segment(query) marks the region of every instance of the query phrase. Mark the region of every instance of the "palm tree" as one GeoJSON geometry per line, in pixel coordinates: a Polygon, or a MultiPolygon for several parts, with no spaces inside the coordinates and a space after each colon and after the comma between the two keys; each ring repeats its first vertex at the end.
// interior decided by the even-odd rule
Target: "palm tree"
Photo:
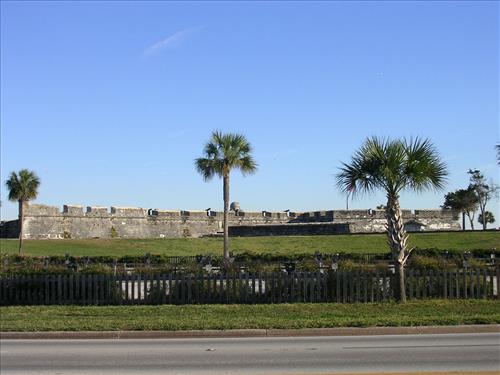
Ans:
{"type": "Polygon", "coordinates": [[[18,174],[11,172],[9,179],[4,182],[9,191],[8,199],[11,201],[17,201],[19,205],[19,254],[23,255],[23,238],[24,210],[29,201],[35,199],[38,193],[38,188],[40,184],[40,180],[35,173],[26,169],[21,169],[18,174]]]}
{"type": "Polygon", "coordinates": [[[406,302],[404,267],[412,250],[407,247],[408,236],[405,230],[399,200],[400,193],[404,190],[411,190],[419,192],[429,189],[442,189],[447,175],[447,169],[430,141],[417,138],[409,141],[397,139],[393,140],[372,137],[367,139],[358,151],[353,156],[350,164],[344,163],[336,177],[339,189],[345,193],[349,191],[355,193],[370,193],[377,189],[381,189],[386,192],[387,202],[386,207],[387,235],[398,279],[398,290],[397,296],[400,302],[406,302]]]}
{"type": "Polygon", "coordinates": [[[209,141],[204,148],[204,157],[195,159],[195,166],[197,170],[203,177],[205,181],[210,180],[215,174],[223,179],[223,190],[224,212],[223,222],[224,238],[224,258],[229,259],[228,213],[229,211],[229,199],[230,173],[232,169],[239,169],[244,175],[253,173],[257,170],[257,165],[251,154],[252,149],[250,144],[243,135],[229,133],[223,134],[218,131],[214,131],[209,141]]]}

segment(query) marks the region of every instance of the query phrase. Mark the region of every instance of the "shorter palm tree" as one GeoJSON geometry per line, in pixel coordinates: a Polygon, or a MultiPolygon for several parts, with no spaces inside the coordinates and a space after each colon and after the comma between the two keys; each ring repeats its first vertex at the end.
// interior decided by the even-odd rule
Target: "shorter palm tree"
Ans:
{"type": "Polygon", "coordinates": [[[195,159],[195,166],[206,182],[216,175],[223,179],[223,190],[224,212],[223,222],[224,240],[224,258],[229,260],[229,245],[228,224],[229,202],[230,173],[232,169],[239,169],[244,175],[253,173],[257,170],[257,165],[251,154],[252,149],[250,144],[243,135],[229,133],[223,134],[218,131],[214,131],[209,141],[204,148],[204,157],[195,159]]]}
{"type": "Polygon", "coordinates": [[[17,201],[19,205],[19,254],[23,255],[23,238],[24,216],[24,210],[29,201],[34,199],[37,197],[40,181],[37,175],[33,172],[26,169],[21,169],[18,174],[11,172],[9,179],[4,182],[9,191],[8,199],[11,201],[17,201]]]}
{"type": "Polygon", "coordinates": [[[495,222],[495,218],[493,213],[489,211],[485,211],[484,217],[484,221],[483,219],[483,215],[481,214],[479,214],[478,218],[478,222],[482,224],[485,223],[489,223],[491,224],[495,222]]]}
{"type": "Polygon", "coordinates": [[[407,243],[408,236],[404,228],[404,224],[398,197],[403,190],[411,190],[419,192],[428,189],[442,189],[447,173],[445,164],[441,160],[434,147],[429,140],[413,139],[409,141],[397,139],[393,140],[383,140],[376,137],[367,139],[361,147],[354,155],[349,164],[344,163],[337,176],[337,185],[342,192],[363,193],[370,193],[377,189],[385,190],[387,196],[386,213],[388,242],[391,250],[395,268],[398,278],[398,299],[402,302],[406,302],[404,267],[412,249],[408,248],[407,243]]]}

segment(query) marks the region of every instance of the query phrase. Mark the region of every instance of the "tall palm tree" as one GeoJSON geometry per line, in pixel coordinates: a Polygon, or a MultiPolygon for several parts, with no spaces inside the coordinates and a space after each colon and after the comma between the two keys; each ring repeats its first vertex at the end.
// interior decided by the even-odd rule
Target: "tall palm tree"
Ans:
{"type": "Polygon", "coordinates": [[[386,209],[387,231],[388,241],[391,251],[398,280],[398,299],[402,302],[406,302],[404,267],[412,249],[407,247],[408,236],[404,228],[404,224],[398,197],[403,190],[411,190],[419,192],[429,189],[442,189],[448,173],[446,166],[441,160],[430,140],[416,138],[409,141],[399,139],[391,140],[372,137],[367,139],[358,151],[357,150],[349,164],[344,163],[336,177],[339,189],[345,193],[350,191],[354,194],[359,193],[370,193],[377,189],[381,189],[385,191],[387,199],[386,209]]]}
{"type": "Polygon", "coordinates": [[[229,259],[228,213],[229,211],[229,200],[230,172],[234,169],[239,169],[244,175],[253,173],[257,170],[257,165],[251,154],[252,149],[250,144],[243,135],[229,133],[223,134],[218,131],[214,131],[204,148],[204,157],[195,159],[195,166],[197,170],[203,177],[205,181],[210,180],[215,174],[223,179],[223,190],[224,212],[223,222],[224,238],[224,258],[229,259]]]}
{"type": "Polygon", "coordinates": [[[11,201],[17,201],[19,205],[19,254],[23,255],[23,238],[24,216],[24,210],[29,201],[34,199],[37,197],[40,181],[37,175],[33,172],[26,169],[21,169],[18,174],[11,172],[9,179],[4,182],[9,191],[8,199],[11,201]]]}

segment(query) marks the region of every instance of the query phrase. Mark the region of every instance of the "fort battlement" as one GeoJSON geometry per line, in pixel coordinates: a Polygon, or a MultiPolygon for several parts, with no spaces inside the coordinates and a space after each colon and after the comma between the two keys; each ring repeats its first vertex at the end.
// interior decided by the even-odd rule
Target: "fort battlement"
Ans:
{"type": "MultiPolygon", "coordinates": [[[[186,237],[198,237],[217,234],[222,231],[223,212],[218,211],[186,210],[168,210],[134,207],[111,207],[74,205],[65,204],[62,208],[38,204],[30,204],[25,211],[25,238],[149,238],[186,237]]],[[[254,235],[323,234],[381,232],[385,231],[385,210],[325,210],[305,212],[273,212],[264,210],[256,212],[231,211],[229,215],[230,234],[243,236],[254,235]]],[[[460,230],[457,211],[436,209],[433,210],[402,210],[404,220],[408,231],[460,230]]],[[[9,228],[10,236],[14,236],[11,229],[16,227],[12,223],[3,225],[9,228]]],[[[4,229],[1,236],[7,236],[4,229]]]]}

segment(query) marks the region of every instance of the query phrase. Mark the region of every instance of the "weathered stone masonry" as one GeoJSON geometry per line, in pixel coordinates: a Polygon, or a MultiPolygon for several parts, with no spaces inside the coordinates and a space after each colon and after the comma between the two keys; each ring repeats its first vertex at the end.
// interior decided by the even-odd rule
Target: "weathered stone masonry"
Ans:
{"type": "MultiPolygon", "coordinates": [[[[35,204],[28,206],[25,215],[24,239],[100,238],[164,238],[199,237],[221,233],[223,213],[214,211],[172,211],[137,208],[111,207],[110,211],[105,207],[86,207],[85,212],[83,206],[65,205],[62,212],[57,207],[35,204]]],[[[385,231],[385,214],[383,210],[330,210],[310,212],[230,212],[230,235],[237,236],[270,235],[296,235],[358,233],[373,233],[385,231]]],[[[460,230],[457,212],[448,210],[402,210],[407,231],[427,231],[460,230]]],[[[17,232],[11,229],[16,228],[15,221],[2,223],[1,237],[15,237],[17,232]]]]}

